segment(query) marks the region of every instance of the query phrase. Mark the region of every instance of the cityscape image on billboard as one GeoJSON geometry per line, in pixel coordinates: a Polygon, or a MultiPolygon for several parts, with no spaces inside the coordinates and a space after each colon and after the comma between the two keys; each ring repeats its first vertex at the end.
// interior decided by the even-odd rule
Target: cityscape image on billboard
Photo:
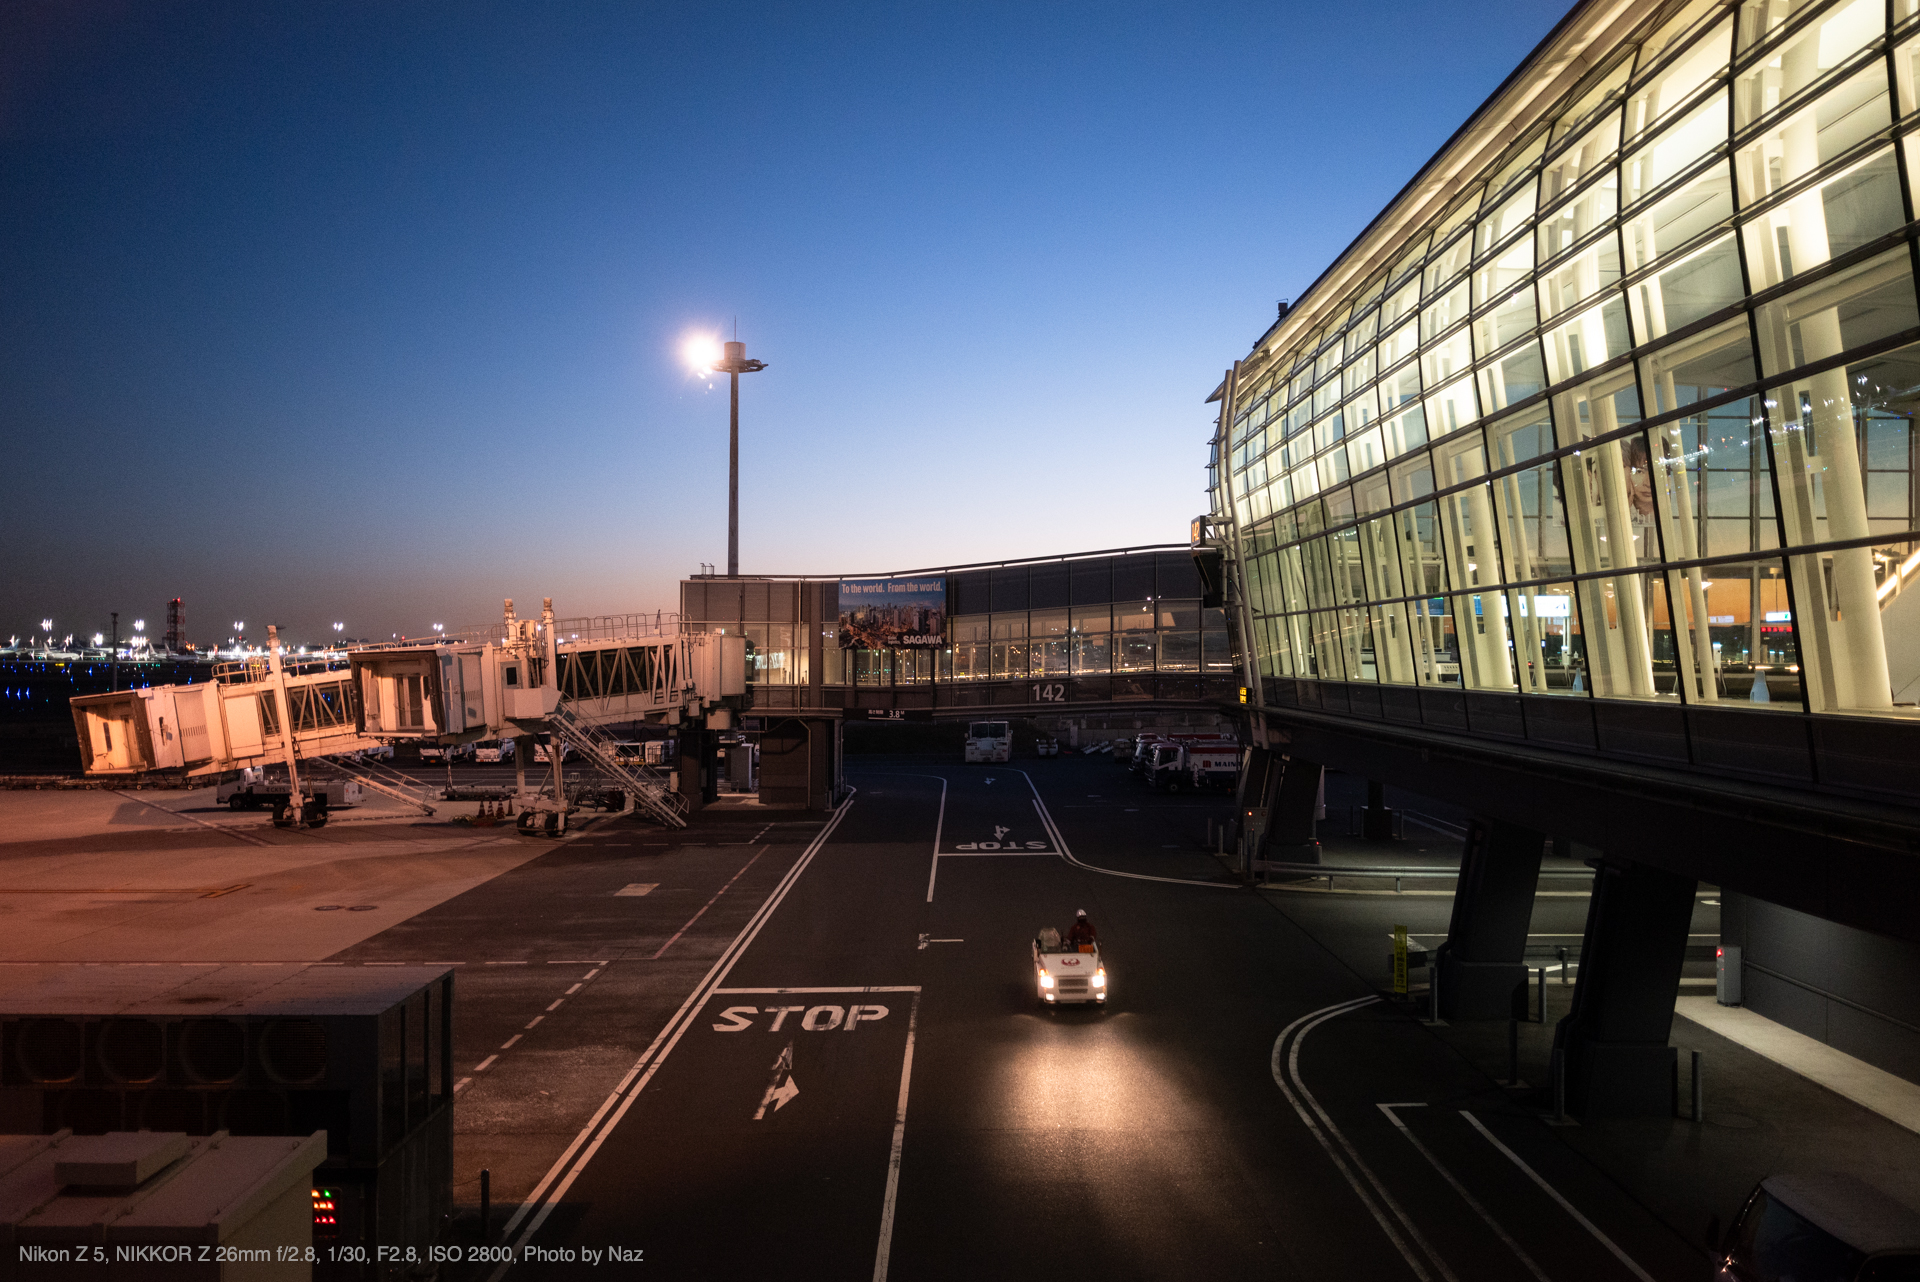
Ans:
{"type": "Polygon", "coordinates": [[[944,644],[946,588],[945,577],[901,579],[844,579],[839,581],[839,637],[841,648],[875,649],[892,648],[936,648],[944,644]]]}

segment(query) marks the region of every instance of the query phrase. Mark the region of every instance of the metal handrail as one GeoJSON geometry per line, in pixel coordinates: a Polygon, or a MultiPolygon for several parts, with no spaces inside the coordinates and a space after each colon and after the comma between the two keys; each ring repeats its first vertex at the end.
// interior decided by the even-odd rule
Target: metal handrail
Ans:
{"type": "Polygon", "coordinates": [[[670,827],[686,827],[687,798],[668,788],[668,781],[641,762],[622,762],[613,749],[613,740],[601,728],[581,720],[563,704],[549,716],[548,723],[554,736],[574,747],[600,771],[613,779],[657,819],[670,827]]]}

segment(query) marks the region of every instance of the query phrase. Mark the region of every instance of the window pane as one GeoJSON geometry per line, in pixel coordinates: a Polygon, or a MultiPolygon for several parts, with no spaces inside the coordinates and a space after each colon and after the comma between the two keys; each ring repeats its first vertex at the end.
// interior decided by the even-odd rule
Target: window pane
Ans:
{"type": "Polygon", "coordinates": [[[1427,398],[1426,405],[1428,432],[1437,437],[1456,430],[1479,417],[1474,378],[1468,374],[1441,388],[1427,398]]]}
{"type": "Polygon", "coordinates": [[[1578,254],[1543,273],[1540,279],[1539,292],[1542,318],[1548,319],[1561,315],[1618,282],[1621,277],[1621,263],[1617,238],[1609,233],[1585,248],[1578,254]]]}
{"type": "Polygon", "coordinates": [[[1708,331],[1663,348],[1641,360],[1642,374],[1653,414],[1662,414],[1753,381],[1757,376],[1745,317],[1726,322],[1708,331]]]}
{"type": "Polygon", "coordinates": [[[1550,203],[1580,184],[1609,162],[1618,149],[1620,134],[1620,119],[1617,113],[1610,113],[1589,129],[1582,137],[1568,145],[1547,162],[1541,181],[1541,203],[1550,203]]]}
{"type": "Polygon", "coordinates": [[[1847,350],[1919,324],[1908,252],[1904,247],[1816,283],[1761,308],[1757,316],[1763,368],[1769,373],[1778,373],[1840,354],[1847,350]]]}
{"type": "MultiPolygon", "coordinates": [[[[1749,269],[1755,290],[1780,282],[1860,246],[1900,226],[1905,220],[1894,153],[1889,148],[1771,207],[1743,228],[1749,269]]],[[[1909,159],[1914,159],[1915,140],[1908,139],[1909,159]]]]}
{"type": "Polygon", "coordinates": [[[1549,415],[1544,405],[1509,417],[1492,425],[1488,430],[1491,458],[1495,469],[1510,467],[1546,453],[1555,448],[1549,415]]]}
{"type": "MultiPolygon", "coordinates": [[[[1631,59],[1624,59],[1589,83],[1580,97],[1556,120],[1552,135],[1555,142],[1581,128],[1610,102],[1617,102],[1632,69],[1631,59]]],[[[1617,122],[1618,114],[1608,111],[1607,115],[1617,122]]]]}
{"type": "Polygon", "coordinates": [[[1442,290],[1468,268],[1473,252],[1473,238],[1469,232],[1462,231],[1450,243],[1438,250],[1423,271],[1423,296],[1430,297],[1442,290]]]}
{"type": "Polygon", "coordinates": [[[1627,270],[1638,271],[1668,253],[1690,243],[1731,218],[1733,211],[1732,186],[1726,165],[1719,162],[1693,178],[1688,183],[1631,216],[1622,226],[1627,270]]]}
{"type": "Polygon", "coordinates": [[[1526,277],[1531,257],[1531,244],[1523,241],[1506,255],[1478,271],[1475,278],[1475,291],[1480,313],[1473,326],[1475,346],[1481,357],[1500,350],[1532,330],[1536,326],[1535,292],[1526,277]]]}
{"type": "Polygon", "coordinates": [[[1380,429],[1376,426],[1347,439],[1345,446],[1350,474],[1357,476],[1379,466],[1387,461],[1384,442],[1380,429]]]}
{"type": "Polygon", "coordinates": [[[1577,624],[1572,584],[1561,584],[1505,593],[1513,641],[1516,675],[1523,693],[1584,697],[1588,693],[1583,682],[1576,682],[1576,669],[1573,659],[1576,646],[1577,624]]]}
{"type": "Polygon", "coordinates": [[[1625,299],[1614,295],[1547,333],[1545,343],[1550,381],[1556,383],[1578,376],[1587,370],[1625,352],[1629,345],[1625,299]]]}
{"type": "Polygon", "coordinates": [[[1468,327],[1456,329],[1447,339],[1429,343],[1422,349],[1420,361],[1424,385],[1434,387],[1446,382],[1467,370],[1472,365],[1472,349],[1468,327]]]}
{"type": "Polygon", "coordinates": [[[1638,341],[1649,342],[1739,302],[1744,295],[1739,256],[1730,234],[1677,259],[1656,274],[1632,286],[1629,294],[1638,341]]]}
{"type": "Polygon", "coordinates": [[[1817,83],[1821,78],[1875,40],[1885,29],[1885,12],[1882,0],[1845,0],[1737,77],[1735,93],[1736,128],[1743,128],[1817,83]]]}
{"type": "Polygon", "coordinates": [[[1537,183],[1528,182],[1512,195],[1504,199],[1496,209],[1476,226],[1473,253],[1476,258],[1505,241],[1523,227],[1532,216],[1537,206],[1537,183]]]}
{"type": "Polygon", "coordinates": [[[1499,358],[1478,372],[1482,404],[1486,412],[1496,411],[1540,392],[1545,387],[1545,369],[1539,343],[1527,342],[1524,346],[1499,358]]]}
{"type": "Polygon", "coordinates": [[[1423,311],[1421,317],[1421,343],[1427,343],[1456,324],[1466,319],[1470,309],[1468,284],[1463,280],[1459,285],[1423,311]]]}
{"type": "MultiPolygon", "coordinates": [[[[1774,453],[1778,464],[1784,541],[1790,547],[1900,533],[1898,521],[1875,522],[1870,512],[1867,487],[1877,453],[1896,481],[1904,470],[1895,449],[1909,433],[1884,429],[1904,427],[1920,385],[1920,349],[1907,348],[1770,389],[1768,399],[1774,453]],[[1894,442],[1875,451],[1876,437],[1894,442]]],[[[1885,544],[1788,557],[1796,606],[1796,641],[1807,662],[1807,697],[1812,711],[1887,710],[1893,706],[1893,679],[1908,687],[1920,679],[1910,659],[1891,665],[1886,623],[1913,615],[1894,593],[1899,568],[1910,556],[1910,544],[1890,537],[1885,544]]]]}
{"type": "MultiPolygon", "coordinates": [[[[1673,112],[1726,68],[1731,52],[1732,22],[1726,19],[1695,40],[1686,51],[1647,82],[1629,91],[1626,112],[1626,130],[1629,137],[1641,135],[1673,112]]],[[[1667,25],[1643,46],[1639,65],[1646,67],[1665,55],[1671,44],[1681,40],[1699,15],[1718,7],[1714,0],[1701,0],[1667,25]]]]}
{"type": "Polygon", "coordinates": [[[1884,65],[1874,64],[1857,73],[1743,145],[1736,155],[1736,172],[1742,204],[1752,204],[1814,172],[1819,167],[1891,125],[1891,111],[1884,65]]]}

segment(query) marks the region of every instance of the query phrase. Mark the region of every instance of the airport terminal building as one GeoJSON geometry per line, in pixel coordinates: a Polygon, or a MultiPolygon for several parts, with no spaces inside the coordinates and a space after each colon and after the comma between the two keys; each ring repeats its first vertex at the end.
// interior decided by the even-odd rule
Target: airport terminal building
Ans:
{"type": "Polygon", "coordinates": [[[1208,541],[1225,551],[1256,744],[1475,806],[1494,827],[1465,873],[1441,973],[1442,1001],[1499,1008],[1508,983],[1490,940],[1525,929],[1525,850],[1546,832],[1601,852],[1575,1013],[1559,1031],[1573,1099],[1599,1111],[1658,1111],[1686,916],[1696,881],[1724,888],[1723,943],[1745,946],[1748,1005],[1910,1079],[1920,1080],[1920,1003],[1881,982],[1920,967],[1915,851],[1920,850],[1920,490],[1913,416],[1920,399],[1915,182],[1920,179],[1920,0],[1591,0],[1579,4],[1229,371],[1216,390],[1208,541]]]}

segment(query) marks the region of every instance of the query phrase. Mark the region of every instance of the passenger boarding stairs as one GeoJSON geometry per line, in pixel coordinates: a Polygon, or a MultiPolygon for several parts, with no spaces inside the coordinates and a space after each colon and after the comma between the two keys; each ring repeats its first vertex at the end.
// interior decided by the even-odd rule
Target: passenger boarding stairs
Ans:
{"type": "Polygon", "coordinates": [[[554,737],[578,752],[596,770],[610,779],[633,799],[633,804],[669,827],[686,827],[687,799],[671,788],[666,777],[637,760],[622,758],[617,752],[613,738],[600,726],[581,719],[567,704],[561,704],[548,717],[548,724],[554,737]]]}
{"type": "Polygon", "coordinates": [[[441,790],[356,752],[317,759],[325,766],[359,782],[362,787],[418,809],[425,815],[432,816],[437,812],[431,803],[443,799],[441,790]]]}

